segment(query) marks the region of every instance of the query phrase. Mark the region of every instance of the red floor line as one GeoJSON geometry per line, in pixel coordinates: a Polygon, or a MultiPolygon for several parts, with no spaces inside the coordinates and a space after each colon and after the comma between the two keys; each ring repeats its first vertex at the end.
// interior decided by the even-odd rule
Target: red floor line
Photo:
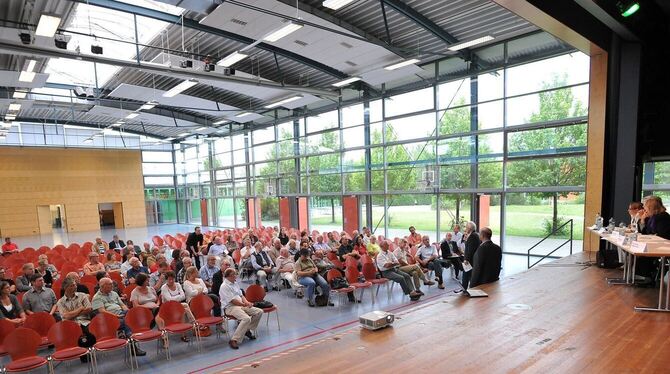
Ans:
{"type": "MultiPolygon", "coordinates": [[[[232,358],[188,373],[189,374],[199,373],[203,371],[248,357],[274,349],[284,345],[309,338],[318,335],[334,330],[356,323],[358,319],[342,323],[331,327],[327,329],[319,331],[297,338],[279,343],[272,346],[266,347],[257,351],[251,352],[244,355],[232,358]]],[[[444,295],[445,294],[436,294],[418,302],[406,304],[388,310],[389,312],[408,307],[415,306],[444,295]]]]}

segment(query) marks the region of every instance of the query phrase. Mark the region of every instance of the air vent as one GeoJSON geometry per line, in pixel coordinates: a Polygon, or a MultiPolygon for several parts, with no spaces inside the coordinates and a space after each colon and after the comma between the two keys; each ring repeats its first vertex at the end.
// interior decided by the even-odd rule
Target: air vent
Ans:
{"type": "Polygon", "coordinates": [[[345,61],[345,63],[353,67],[357,66],[357,64],[351,61],[345,61]]]}
{"type": "Polygon", "coordinates": [[[239,19],[233,18],[229,21],[231,22],[242,26],[246,26],[248,23],[239,19]]]}
{"type": "Polygon", "coordinates": [[[353,48],[353,45],[349,44],[345,42],[341,42],[340,45],[346,48],[353,48]]]}
{"type": "Polygon", "coordinates": [[[295,40],[294,43],[299,44],[297,45],[303,46],[303,47],[308,45],[308,43],[300,40],[295,40]]]}

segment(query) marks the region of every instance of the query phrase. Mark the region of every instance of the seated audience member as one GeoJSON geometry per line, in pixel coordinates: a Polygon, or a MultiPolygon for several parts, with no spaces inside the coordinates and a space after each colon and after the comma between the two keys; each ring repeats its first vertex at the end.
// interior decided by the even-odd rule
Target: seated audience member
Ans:
{"type": "Polygon", "coordinates": [[[208,287],[200,277],[197,269],[195,266],[188,267],[185,272],[185,278],[182,286],[186,296],[186,302],[190,302],[191,299],[201,294],[207,295],[211,298],[215,305],[213,312],[214,316],[219,316],[220,307],[219,303],[220,301],[218,295],[210,293],[208,287]]]}
{"type": "Polygon", "coordinates": [[[389,242],[385,240],[381,242],[381,250],[376,259],[378,269],[383,277],[400,284],[404,294],[409,295],[412,300],[417,300],[423,294],[419,289],[415,290],[412,282],[412,278],[409,274],[399,270],[400,264],[393,254],[393,253],[389,251],[389,242]]]}
{"type": "Polygon", "coordinates": [[[239,323],[229,342],[229,346],[233,349],[238,349],[240,344],[245,336],[250,339],[256,339],[252,331],[256,329],[263,314],[263,310],[255,307],[244,296],[239,286],[236,282],[237,278],[237,274],[236,270],[232,268],[227,268],[223,274],[225,279],[220,288],[219,295],[221,302],[221,312],[228,316],[232,316],[239,321],[239,323]]]}
{"type": "Polygon", "coordinates": [[[628,212],[631,218],[629,228],[638,232],[642,231],[641,222],[641,217],[644,212],[644,205],[640,202],[631,202],[628,208],[628,212]]]}
{"type": "Polygon", "coordinates": [[[166,281],[166,275],[168,271],[170,271],[168,264],[164,262],[159,265],[158,269],[154,272],[150,273],[149,278],[149,286],[159,293],[162,287],[166,281]]]}
{"type": "Polygon", "coordinates": [[[221,256],[224,254],[228,254],[228,251],[221,238],[222,237],[216,236],[214,239],[213,243],[209,249],[208,251],[208,255],[215,256],[221,256]]]}
{"type": "Polygon", "coordinates": [[[361,231],[362,231],[361,237],[365,245],[367,246],[370,242],[371,237],[373,237],[373,236],[369,228],[367,227],[363,227],[361,231]]]}
{"type": "Polygon", "coordinates": [[[128,240],[126,244],[126,248],[128,251],[136,256],[140,256],[142,252],[142,250],[139,246],[135,245],[133,241],[132,240],[128,240]]]}
{"type": "Polygon", "coordinates": [[[282,246],[286,246],[287,245],[289,241],[289,237],[286,232],[286,228],[284,227],[282,227],[278,235],[278,239],[279,239],[282,246]]]}
{"type": "Polygon", "coordinates": [[[16,278],[16,288],[18,292],[25,292],[29,291],[31,287],[30,284],[30,280],[35,273],[34,265],[31,263],[27,263],[22,266],[22,272],[24,273],[16,278]]]}
{"type": "Polygon", "coordinates": [[[288,243],[287,249],[291,257],[295,258],[295,257],[299,252],[300,249],[296,240],[294,239],[290,239],[288,243]]]}
{"type": "MultiPolygon", "coordinates": [[[[187,319],[191,324],[195,319],[187,302],[186,304],[186,295],[181,285],[176,282],[176,276],[173,271],[169,271],[165,274],[166,278],[166,281],[161,288],[160,293],[161,302],[176,301],[181,303],[185,310],[187,319]]],[[[188,337],[184,334],[181,338],[182,341],[187,342],[189,341],[188,337]]]]}
{"type": "Polygon", "coordinates": [[[272,240],[272,246],[266,251],[270,258],[275,264],[277,259],[280,255],[280,252],[283,247],[279,239],[277,238],[276,238],[272,240]]]}
{"type": "Polygon", "coordinates": [[[88,294],[77,291],[77,284],[74,279],[70,277],[66,277],[63,282],[62,287],[64,294],[57,303],[57,310],[63,320],[69,320],[77,323],[88,333],[87,327],[91,320],[91,313],[92,309],[88,294]]]}
{"type": "Polygon", "coordinates": [[[120,252],[122,249],[126,247],[126,245],[123,241],[119,239],[118,235],[114,234],[112,241],[111,240],[108,244],[109,249],[115,250],[116,252],[120,252]]]}
{"type": "Polygon", "coordinates": [[[131,261],[133,258],[137,258],[132,254],[128,254],[125,261],[121,264],[120,268],[120,272],[124,278],[127,274],[128,270],[132,269],[131,261]]]}
{"type": "Polygon", "coordinates": [[[358,241],[358,239],[360,235],[358,230],[353,230],[351,236],[351,241],[352,245],[356,245],[358,241]]]}
{"type": "Polygon", "coordinates": [[[5,282],[9,284],[11,294],[17,294],[16,287],[14,280],[7,278],[6,277],[6,272],[5,268],[1,267],[0,268],[0,282],[5,282]]]}
{"type": "Polygon", "coordinates": [[[232,235],[229,235],[225,244],[229,252],[230,253],[239,248],[238,244],[234,239],[232,235]]]}
{"type": "Polygon", "coordinates": [[[137,257],[132,257],[130,261],[131,268],[127,271],[126,275],[126,279],[128,283],[134,283],[134,279],[136,278],[138,274],[142,273],[148,276],[149,271],[146,267],[142,265],[140,261],[137,257]]]}
{"type": "Polygon", "coordinates": [[[105,270],[105,265],[99,262],[99,254],[96,252],[91,252],[88,254],[89,262],[83,265],[83,271],[85,275],[95,275],[97,272],[105,270]]]}
{"type": "MultiPolygon", "coordinates": [[[[110,314],[118,318],[120,323],[119,330],[123,333],[123,337],[128,338],[131,334],[131,330],[125,323],[125,317],[128,310],[127,306],[124,304],[117,292],[113,291],[113,283],[111,279],[107,278],[101,278],[99,282],[99,289],[93,297],[91,303],[91,307],[94,312],[110,314]]],[[[134,348],[138,356],[145,356],[147,353],[140,349],[136,342],[134,348]]]]}
{"type": "MultiPolygon", "coordinates": [[[[305,240],[301,240],[300,245],[300,250],[305,249],[309,251],[309,257],[311,258],[315,251],[313,247],[311,245],[309,241],[305,240]]],[[[300,252],[298,252],[294,257],[294,261],[298,261],[298,260],[300,256],[300,252]]]]}
{"type": "Polygon", "coordinates": [[[200,278],[204,283],[206,285],[207,289],[211,289],[212,285],[212,281],[213,275],[220,269],[216,265],[217,261],[217,257],[213,255],[208,255],[207,258],[206,264],[200,268],[199,275],[200,273],[200,278]]]}
{"type": "Polygon", "coordinates": [[[335,238],[333,233],[332,232],[328,232],[327,235],[328,239],[328,243],[327,243],[330,248],[331,251],[337,251],[338,247],[339,249],[340,244],[335,238]]]}
{"type": "Polygon", "coordinates": [[[17,297],[11,293],[9,284],[4,281],[0,281],[0,319],[6,319],[13,323],[17,327],[22,325],[25,321],[26,315],[21,307],[17,297]]]}
{"type": "Polygon", "coordinates": [[[116,260],[116,256],[114,251],[110,251],[105,254],[106,259],[105,266],[105,270],[110,273],[121,273],[121,264],[120,262],[116,260]]]}
{"type": "MultiPolygon", "coordinates": [[[[95,287],[94,292],[96,293],[98,292],[100,287],[99,283],[102,278],[109,278],[109,274],[105,271],[101,271],[97,273],[96,274],[96,279],[98,283],[95,287]]],[[[122,300],[125,300],[126,296],[125,294],[121,293],[117,282],[113,280],[112,281],[112,290],[118,294],[122,300]]]]}
{"type": "Polygon", "coordinates": [[[415,263],[410,265],[409,257],[413,257],[409,251],[409,247],[406,240],[404,239],[400,239],[398,247],[393,253],[400,265],[399,270],[411,275],[413,279],[415,290],[420,291],[421,281],[426,285],[430,286],[436,283],[427,279],[419,264],[415,263]]]}
{"type": "MultiPolygon", "coordinates": [[[[152,252],[150,244],[148,242],[144,242],[140,252],[139,257],[143,265],[148,267],[149,266],[147,262],[150,256],[151,258],[152,256],[152,252]]],[[[155,262],[155,258],[153,258],[151,262],[155,262]]]]}
{"type": "MultiPolygon", "coordinates": [[[[80,278],[78,273],[76,272],[71,272],[67,274],[65,278],[68,279],[72,280],[76,286],[75,291],[79,293],[83,293],[87,295],[91,294],[90,293],[88,287],[83,284],[80,283],[80,278]]],[[[65,288],[63,285],[61,288],[60,295],[61,299],[64,296],[65,292],[65,288]]]]}
{"type": "Polygon", "coordinates": [[[330,251],[330,246],[329,248],[328,244],[324,243],[323,237],[322,235],[318,235],[316,239],[316,243],[313,244],[313,247],[315,250],[316,251],[320,250],[325,251],[330,251]]]}
{"type": "Polygon", "coordinates": [[[39,312],[46,312],[54,316],[55,320],[60,320],[60,316],[55,313],[56,311],[57,298],[53,290],[46,288],[43,276],[39,274],[35,274],[32,278],[32,288],[23,295],[23,308],[27,315],[39,312]]]}
{"type": "Polygon", "coordinates": [[[366,247],[367,249],[367,253],[370,257],[375,258],[380,251],[381,249],[379,244],[377,244],[377,240],[375,236],[371,236],[368,240],[369,240],[369,245],[368,243],[366,247]]]}
{"type": "MultiPolygon", "coordinates": [[[[465,231],[463,239],[465,243],[464,254],[464,262],[462,263],[472,266],[476,252],[480,245],[481,241],[477,232],[476,224],[472,221],[468,221],[465,226],[465,231]]],[[[468,289],[470,279],[472,275],[472,270],[463,273],[462,282],[463,289],[468,289]]]]}
{"type": "Polygon", "coordinates": [[[326,280],[318,274],[318,269],[313,261],[309,257],[309,250],[305,249],[301,249],[300,254],[300,258],[296,261],[295,266],[296,273],[298,277],[298,282],[307,289],[307,301],[309,306],[312,307],[316,306],[315,301],[315,289],[318,285],[321,289],[321,293],[327,297],[329,297],[330,292],[330,288],[326,280]]]}
{"type": "Polygon", "coordinates": [[[143,273],[139,273],[135,279],[136,286],[131,293],[130,301],[133,308],[138,307],[146,308],[151,310],[155,318],[156,324],[161,331],[164,327],[164,322],[158,314],[160,306],[160,301],[155,290],[151,287],[148,286],[148,276],[143,273]]]}
{"type": "Polygon", "coordinates": [[[35,274],[38,274],[43,277],[44,282],[45,286],[50,288],[53,282],[54,278],[53,274],[57,274],[51,272],[48,260],[43,258],[38,260],[38,265],[35,270],[35,274]]]}
{"type": "Polygon", "coordinates": [[[243,246],[240,250],[240,263],[242,264],[246,263],[250,263],[250,259],[251,255],[254,251],[255,250],[252,244],[250,239],[245,239],[243,243],[245,244],[243,246]]]}
{"type": "Polygon", "coordinates": [[[99,253],[105,253],[108,249],[109,251],[109,245],[100,238],[98,238],[100,237],[96,238],[92,248],[93,250],[98,252],[99,253]]]}
{"type": "Polygon", "coordinates": [[[178,275],[180,271],[184,268],[184,260],[187,258],[191,258],[190,256],[190,252],[186,250],[182,250],[178,251],[175,251],[175,253],[178,253],[178,258],[175,264],[175,271],[178,275]]]}
{"type": "Polygon", "coordinates": [[[49,260],[47,255],[46,254],[42,254],[38,256],[38,265],[41,260],[44,260],[46,263],[46,269],[50,272],[53,279],[53,280],[57,280],[59,278],[59,274],[58,270],[55,265],[49,263],[49,260]]]}
{"type": "Polygon", "coordinates": [[[482,242],[475,254],[473,263],[472,276],[470,282],[470,287],[476,287],[479,285],[494,282],[499,280],[500,271],[501,271],[502,251],[500,247],[491,241],[492,231],[489,227],[485,227],[480,230],[480,235],[482,242]]]}
{"type": "Polygon", "coordinates": [[[18,253],[19,251],[18,247],[16,244],[11,241],[10,237],[5,237],[5,242],[2,246],[2,254],[5,255],[10,255],[14,253],[18,253]]]}
{"type": "Polygon", "coordinates": [[[192,266],[193,266],[193,260],[189,257],[187,257],[182,259],[182,263],[183,265],[181,269],[177,274],[176,278],[177,282],[183,285],[185,278],[186,269],[187,269],[192,266]]]}
{"type": "Polygon", "coordinates": [[[417,262],[423,268],[431,269],[435,272],[435,276],[438,283],[438,289],[444,289],[445,287],[443,283],[443,268],[441,263],[438,258],[438,253],[436,247],[430,244],[430,238],[425,234],[422,238],[422,242],[419,246],[416,253],[415,258],[417,262]]]}
{"type": "Polygon", "coordinates": [[[151,254],[146,257],[145,266],[147,266],[150,272],[152,272],[156,271],[158,267],[157,263],[161,257],[165,260],[165,256],[162,254],[160,254],[160,249],[157,247],[153,247],[151,250],[151,254]]]}
{"type": "Polygon", "coordinates": [[[264,286],[266,292],[270,290],[268,278],[272,280],[272,276],[275,272],[274,266],[275,265],[266,252],[262,250],[262,245],[260,241],[255,243],[255,250],[251,256],[251,264],[256,274],[257,278],[257,282],[264,286]]]}
{"type": "MultiPolygon", "coordinates": [[[[294,289],[298,298],[303,298],[303,286],[298,283],[294,273],[295,269],[295,262],[290,255],[287,248],[282,248],[276,262],[276,270],[278,275],[277,280],[281,279],[284,280],[289,287],[294,289]]],[[[276,280],[275,284],[278,282],[276,280]]]]}
{"type": "Polygon", "coordinates": [[[407,238],[407,241],[411,248],[412,247],[417,246],[422,244],[422,237],[418,232],[417,234],[415,227],[410,225],[409,230],[410,234],[407,238]]]}
{"type": "Polygon", "coordinates": [[[219,295],[220,288],[224,280],[224,274],[226,269],[230,268],[234,268],[234,264],[227,262],[222,261],[220,265],[220,269],[214,275],[212,281],[211,294],[215,295],[219,295]]]}
{"type": "Polygon", "coordinates": [[[347,257],[354,257],[357,261],[361,258],[359,252],[354,250],[354,247],[350,244],[349,240],[345,235],[341,239],[341,244],[338,250],[338,254],[340,261],[345,262],[347,257]]]}
{"type": "Polygon", "coordinates": [[[452,240],[458,245],[462,241],[463,237],[463,233],[461,232],[461,228],[459,224],[455,224],[452,229],[453,231],[452,240]]]}
{"type": "Polygon", "coordinates": [[[462,263],[463,259],[463,255],[453,238],[452,232],[447,232],[444,240],[440,244],[440,249],[445,267],[453,266],[456,279],[458,278],[459,272],[463,270],[462,263]]]}

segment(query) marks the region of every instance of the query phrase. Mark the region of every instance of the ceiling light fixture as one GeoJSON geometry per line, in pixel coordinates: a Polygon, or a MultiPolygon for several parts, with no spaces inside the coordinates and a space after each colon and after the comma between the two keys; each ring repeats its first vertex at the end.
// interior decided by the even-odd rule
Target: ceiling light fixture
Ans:
{"type": "Polygon", "coordinates": [[[217,65],[224,67],[229,67],[242,60],[248,57],[250,55],[236,51],[225,57],[217,62],[217,65]]]}
{"type": "Polygon", "coordinates": [[[329,8],[333,10],[337,10],[345,6],[354,1],[355,0],[324,0],[322,4],[323,7],[329,8]]]}
{"type": "Polygon", "coordinates": [[[114,127],[119,127],[123,125],[124,123],[123,121],[119,121],[117,122],[112,124],[111,126],[114,127]]]}
{"type": "Polygon", "coordinates": [[[60,17],[44,14],[41,15],[41,16],[34,35],[42,36],[50,38],[54,36],[59,26],[61,21],[60,17]]]}
{"type": "Polygon", "coordinates": [[[230,122],[230,121],[223,119],[221,120],[219,120],[215,122],[213,122],[213,125],[220,125],[230,122]]]}
{"type": "Polygon", "coordinates": [[[124,118],[129,119],[133,119],[137,117],[138,115],[139,117],[139,113],[135,112],[129,114],[124,118]]]}
{"type": "Polygon", "coordinates": [[[342,87],[350,84],[354,82],[359,81],[363,78],[359,77],[352,77],[347,79],[346,79],[332,84],[332,86],[338,87],[342,87]]]}
{"type": "Polygon", "coordinates": [[[152,109],[159,104],[158,102],[154,101],[149,101],[140,107],[139,110],[147,110],[152,109]]]}
{"type": "Polygon", "coordinates": [[[198,80],[194,79],[189,79],[183,81],[171,89],[165,92],[162,96],[165,97],[173,97],[194,86],[198,84],[198,80]]]}
{"type": "Polygon", "coordinates": [[[623,17],[628,17],[632,15],[637,12],[640,8],[640,6],[639,2],[635,1],[626,0],[622,0],[617,2],[617,6],[620,12],[623,17]]]}
{"type": "Polygon", "coordinates": [[[31,60],[33,59],[29,60],[27,66],[27,67],[23,70],[29,72],[33,72],[37,62],[36,60],[31,60]]]}
{"type": "Polygon", "coordinates": [[[270,33],[263,38],[264,41],[275,42],[288,35],[298,30],[304,26],[303,24],[292,21],[289,21],[283,26],[279,29],[270,33]]]}
{"type": "Polygon", "coordinates": [[[277,107],[303,98],[303,96],[301,95],[294,95],[296,96],[289,97],[270,104],[265,106],[265,108],[269,109],[277,107]]]}
{"type": "Polygon", "coordinates": [[[384,67],[385,70],[389,70],[390,71],[394,70],[410,65],[417,63],[421,60],[418,59],[412,59],[404,61],[395,64],[384,67]]]}
{"type": "Polygon", "coordinates": [[[21,104],[19,103],[11,103],[9,106],[8,110],[10,111],[17,112],[21,109],[21,104]]]}
{"type": "Polygon", "coordinates": [[[6,129],[11,128],[12,124],[11,122],[0,122],[0,128],[4,128],[6,129]]]}
{"type": "Polygon", "coordinates": [[[162,139],[159,141],[168,142],[174,140],[174,138],[173,137],[169,137],[169,138],[162,139]]]}
{"type": "Polygon", "coordinates": [[[16,114],[6,114],[5,117],[5,121],[12,121],[16,119],[16,114]]]}
{"type": "Polygon", "coordinates": [[[253,114],[255,113],[249,112],[243,112],[241,113],[240,113],[236,115],[235,114],[235,118],[242,118],[253,114]]]}
{"type": "Polygon", "coordinates": [[[178,134],[178,137],[184,137],[190,135],[190,132],[186,132],[178,134]]]}
{"type": "Polygon", "coordinates": [[[27,83],[33,82],[34,79],[36,74],[34,72],[22,71],[19,76],[19,81],[24,82],[29,82],[27,83]]]}
{"type": "Polygon", "coordinates": [[[28,92],[26,91],[22,91],[16,90],[15,92],[14,90],[13,97],[15,99],[25,99],[27,95],[28,92]]]}
{"type": "Polygon", "coordinates": [[[204,131],[208,129],[207,127],[200,127],[195,130],[196,131],[204,131]]]}
{"type": "Polygon", "coordinates": [[[460,43],[452,45],[448,47],[448,50],[452,51],[456,51],[474,46],[480,44],[490,41],[494,39],[494,37],[490,35],[485,36],[465,42],[460,43]]]}

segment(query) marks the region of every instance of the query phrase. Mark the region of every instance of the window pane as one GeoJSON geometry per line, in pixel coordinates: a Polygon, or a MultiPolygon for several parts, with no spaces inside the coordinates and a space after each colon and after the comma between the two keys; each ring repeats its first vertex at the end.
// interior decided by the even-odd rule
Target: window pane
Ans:
{"type": "Polygon", "coordinates": [[[510,161],[507,166],[507,179],[508,187],[538,187],[561,186],[583,186],[585,182],[586,161],[585,156],[578,156],[574,157],[568,157],[544,159],[534,159],[510,161]]]}
{"type": "Polygon", "coordinates": [[[440,197],[440,236],[444,237],[446,232],[453,232],[453,226],[471,220],[470,204],[471,198],[469,194],[442,194],[440,197]]]}
{"type": "Polygon", "coordinates": [[[511,96],[546,89],[587,82],[589,81],[589,57],[582,53],[577,52],[528,64],[521,65],[507,69],[507,95],[511,96]],[[548,82],[547,77],[552,77],[548,82]]]}
{"type": "Polygon", "coordinates": [[[365,150],[358,150],[356,151],[348,151],[343,154],[343,158],[342,162],[343,170],[347,171],[354,170],[363,170],[365,166],[365,150]]]}
{"type": "Polygon", "coordinates": [[[346,148],[360,147],[365,146],[364,127],[362,126],[355,127],[349,128],[342,130],[342,139],[343,147],[346,148]]]}
{"type": "Polygon", "coordinates": [[[337,110],[323,113],[316,116],[308,117],[307,120],[307,133],[311,133],[321,131],[326,129],[339,127],[338,122],[338,114],[337,110]]]}
{"type": "Polygon", "coordinates": [[[331,192],[333,193],[341,191],[341,176],[338,174],[326,174],[324,175],[312,175],[309,177],[310,189],[310,193],[324,193],[331,192]]]}
{"type": "Polygon", "coordinates": [[[274,126],[269,126],[269,127],[262,129],[254,130],[253,133],[253,144],[257,144],[269,142],[275,140],[274,131],[274,126]]]}
{"type": "Polygon", "coordinates": [[[356,105],[348,106],[341,109],[342,117],[342,127],[349,127],[364,124],[364,104],[358,104],[356,105]]]}
{"type": "Polygon", "coordinates": [[[461,107],[441,112],[438,113],[439,123],[439,135],[445,135],[462,133],[471,131],[471,111],[470,107],[461,107]]]}
{"type": "Polygon", "coordinates": [[[586,115],[588,110],[588,85],[584,85],[575,87],[555,90],[508,99],[507,124],[509,126],[548,121],[577,117],[586,115]]]}
{"type": "Polygon", "coordinates": [[[142,154],[142,158],[143,162],[167,162],[172,163],[172,153],[170,152],[153,152],[143,151],[142,154]]]}
{"type": "Polygon", "coordinates": [[[166,174],[170,175],[174,174],[174,168],[172,163],[142,163],[143,174],[148,175],[155,175],[166,174]]]}
{"type": "Polygon", "coordinates": [[[502,160],[503,156],[503,132],[499,133],[495,133],[480,135],[478,137],[478,160],[481,161],[502,160]]]}
{"type": "Polygon", "coordinates": [[[489,102],[488,103],[478,104],[477,110],[478,116],[478,129],[482,130],[487,129],[499,128],[503,127],[504,107],[503,109],[504,104],[502,100],[499,101],[489,102]]]}
{"type": "Polygon", "coordinates": [[[144,177],[144,182],[145,186],[156,185],[173,185],[174,181],[173,182],[173,177],[144,177]]]}
{"type": "Polygon", "coordinates": [[[365,172],[355,172],[351,173],[347,173],[343,174],[344,183],[346,192],[353,192],[364,191],[366,190],[365,183],[365,172]]]}
{"type": "Polygon", "coordinates": [[[436,239],[437,215],[436,209],[432,204],[432,196],[428,194],[397,194],[395,195],[390,195],[388,199],[393,202],[389,204],[387,213],[389,222],[388,225],[388,237],[402,237],[408,235],[407,227],[415,225],[416,231],[422,235],[430,235],[431,241],[436,239]]]}
{"type": "Polygon", "coordinates": [[[502,162],[485,162],[477,164],[478,176],[478,188],[503,188],[502,177],[502,162]]]}
{"type": "Polygon", "coordinates": [[[434,107],[433,92],[433,87],[428,88],[389,97],[385,99],[385,115],[387,118],[403,114],[424,110],[431,109],[434,107]]]}
{"type": "Polygon", "coordinates": [[[322,232],[331,231],[335,230],[339,232],[342,228],[342,214],[341,197],[329,197],[311,196],[309,203],[309,211],[310,229],[322,232]]]}
{"type": "Polygon", "coordinates": [[[234,208],[233,199],[217,199],[217,210],[218,226],[224,227],[231,228],[235,226],[234,221],[234,208]]]}
{"type": "Polygon", "coordinates": [[[292,139],[293,137],[293,121],[289,121],[291,122],[285,122],[277,125],[278,139],[279,140],[292,139]]]}
{"type": "Polygon", "coordinates": [[[440,165],[440,188],[445,189],[457,189],[470,188],[472,183],[471,172],[471,164],[460,164],[458,165],[440,165]]]}
{"type": "Polygon", "coordinates": [[[260,146],[253,146],[254,161],[256,162],[268,160],[272,160],[276,158],[276,144],[274,143],[264,145],[260,146]]]}
{"type": "Polygon", "coordinates": [[[434,113],[427,113],[427,114],[390,120],[386,122],[385,141],[388,142],[428,137],[434,136],[435,132],[436,122],[434,113]]]}
{"type": "Polygon", "coordinates": [[[470,92],[470,78],[466,78],[441,84],[438,87],[438,103],[440,109],[445,109],[470,104],[471,97],[470,92]]]}
{"type": "Polygon", "coordinates": [[[465,136],[467,137],[451,138],[438,141],[438,147],[439,163],[456,163],[471,162],[471,156],[474,150],[475,140],[475,136],[465,136]]]}
{"type": "Polygon", "coordinates": [[[478,76],[478,102],[486,101],[490,100],[499,99],[504,96],[503,91],[504,93],[503,85],[504,87],[503,70],[493,72],[481,75],[478,76]]]}
{"type": "Polygon", "coordinates": [[[538,155],[556,154],[568,152],[585,151],[586,149],[587,133],[586,124],[581,124],[569,126],[532,130],[510,133],[508,135],[509,157],[519,156],[538,155]]]}

